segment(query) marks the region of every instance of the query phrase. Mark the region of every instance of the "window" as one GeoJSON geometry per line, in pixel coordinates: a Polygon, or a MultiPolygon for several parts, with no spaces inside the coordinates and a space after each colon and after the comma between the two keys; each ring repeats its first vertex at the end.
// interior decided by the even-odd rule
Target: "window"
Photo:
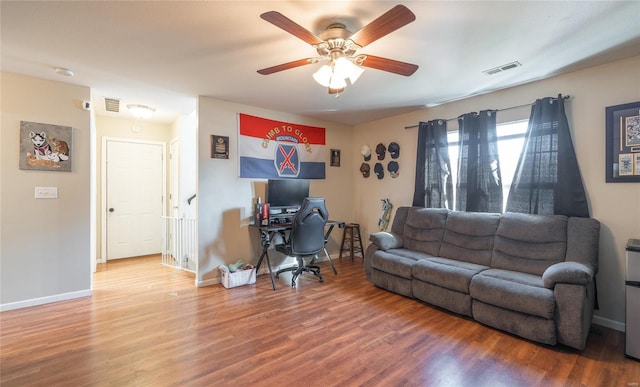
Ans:
{"type": "MultiPolygon", "coordinates": [[[[501,124],[497,124],[498,147],[503,187],[503,195],[504,199],[503,206],[503,211],[506,206],[506,202],[513,178],[524,142],[524,138],[528,125],[528,120],[519,121],[501,124]]],[[[459,148],[458,130],[448,132],[449,155],[451,163],[452,173],[452,180],[456,185],[457,177],[457,168],[459,148]]],[[[454,189],[453,203],[456,203],[456,190],[454,189]]]]}

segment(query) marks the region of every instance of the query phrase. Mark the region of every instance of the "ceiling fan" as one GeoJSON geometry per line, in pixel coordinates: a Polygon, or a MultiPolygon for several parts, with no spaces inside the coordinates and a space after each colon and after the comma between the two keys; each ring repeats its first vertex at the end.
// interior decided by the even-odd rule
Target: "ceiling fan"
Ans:
{"type": "Polygon", "coordinates": [[[318,56],[298,60],[258,70],[260,74],[266,75],[310,64],[328,61],[326,65],[322,66],[313,76],[317,82],[328,88],[329,94],[340,94],[347,86],[346,80],[353,84],[364,70],[360,66],[381,70],[405,76],[410,76],[418,69],[418,65],[366,54],[357,54],[358,50],[415,20],[415,15],[406,7],[402,5],[397,5],[371,22],[355,33],[348,31],[343,23],[336,23],[329,25],[325,31],[318,36],[276,11],[271,11],[261,14],[261,18],[306,42],[316,49],[318,56]]]}

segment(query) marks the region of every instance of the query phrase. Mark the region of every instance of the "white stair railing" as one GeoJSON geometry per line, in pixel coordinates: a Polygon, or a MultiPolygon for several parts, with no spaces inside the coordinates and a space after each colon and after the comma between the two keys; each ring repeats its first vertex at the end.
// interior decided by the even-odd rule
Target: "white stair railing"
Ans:
{"type": "Polygon", "coordinates": [[[196,271],[196,234],[195,219],[191,219],[174,217],[162,217],[163,221],[162,254],[162,264],[171,267],[192,272],[196,271]]]}

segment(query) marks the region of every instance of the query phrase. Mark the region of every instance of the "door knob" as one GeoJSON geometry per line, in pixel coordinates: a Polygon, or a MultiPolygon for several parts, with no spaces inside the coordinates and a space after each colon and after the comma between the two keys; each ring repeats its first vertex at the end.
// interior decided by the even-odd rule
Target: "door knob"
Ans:
{"type": "Polygon", "coordinates": [[[109,208],[108,211],[110,212],[114,212],[114,208],[109,208]]]}

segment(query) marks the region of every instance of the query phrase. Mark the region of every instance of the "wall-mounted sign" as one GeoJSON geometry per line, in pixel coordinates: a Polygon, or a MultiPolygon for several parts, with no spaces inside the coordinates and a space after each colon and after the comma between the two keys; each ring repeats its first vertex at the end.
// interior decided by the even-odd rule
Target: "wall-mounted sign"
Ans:
{"type": "Polygon", "coordinates": [[[229,159],[229,137],[225,136],[211,135],[211,158],[222,159],[229,159]]]}

